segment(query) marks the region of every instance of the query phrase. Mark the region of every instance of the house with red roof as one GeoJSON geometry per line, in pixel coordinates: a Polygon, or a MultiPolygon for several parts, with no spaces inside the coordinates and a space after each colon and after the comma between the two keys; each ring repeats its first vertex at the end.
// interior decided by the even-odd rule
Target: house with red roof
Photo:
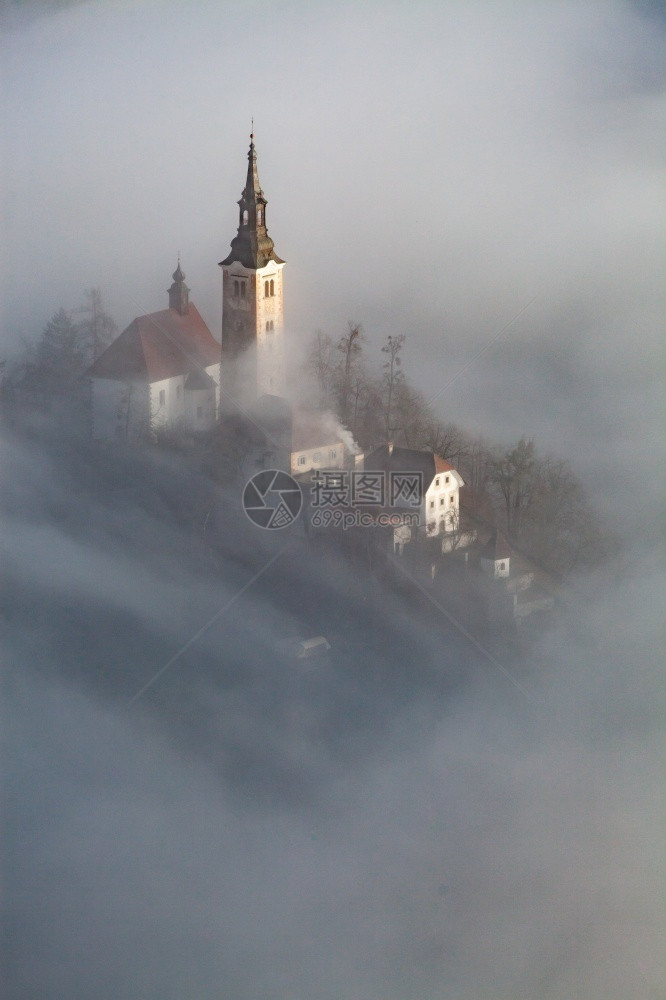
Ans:
{"type": "Polygon", "coordinates": [[[93,438],[100,440],[139,440],[163,428],[196,432],[210,430],[216,422],[219,409],[220,347],[195,306],[189,302],[189,291],[179,261],[169,292],[169,308],[136,318],[96,360],[87,372],[92,382],[92,406],[93,438]]]}
{"type": "MultiPolygon", "coordinates": [[[[441,536],[450,540],[458,538],[460,513],[459,494],[464,482],[459,472],[441,456],[430,452],[396,446],[389,443],[372,450],[364,457],[363,466],[365,472],[381,472],[386,480],[385,487],[387,501],[390,507],[408,509],[418,512],[419,528],[429,537],[441,536]],[[413,492],[408,487],[412,481],[418,484],[413,492]]],[[[402,552],[404,547],[414,536],[414,528],[406,524],[394,529],[394,551],[402,552]]]]}

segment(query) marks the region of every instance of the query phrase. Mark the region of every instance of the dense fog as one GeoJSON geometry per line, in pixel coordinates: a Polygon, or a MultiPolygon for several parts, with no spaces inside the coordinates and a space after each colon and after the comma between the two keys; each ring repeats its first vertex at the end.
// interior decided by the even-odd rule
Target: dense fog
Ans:
{"type": "Polygon", "coordinates": [[[337,336],[350,318],[363,324],[369,354],[390,334],[406,334],[405,367],[444,418],[503,442],[526,434],[570,462],[618,533],[616,549],[597,571],[568,580],[553,620],[525,644],[472,643],[443,612],[328,551],[314,556],[300,522],[283,532],[261,532],[244,519],[237,487],[221,487],[189,457],[150,449],[103,449],[34,417],[3,431],[4,753],[3,795],[4,978],[8,998],[276,998],[280,1000],[661,998],[665,995],[659,956],[663,927],[659,746],[663,728],[663,565],[659,543],[663,466],[658,426],[661,227],[664,21],[658,4],[343,5],[123,2],[6,4],[3,13],[3,357],[16,358],[57,308],[76,309],[86,288],[99,287],[121,330],[136,315],[162,308],[178,250],[196,303],[217,336],[221,312],[219,268],[235,230],[251,114],[275,248],[285,259],[286,314],[295,372],[315,327],[337,336]],[[298,634],[327,635],[333,647],[324,667],[303,666],[281,655],[280,640],[298,634]]]}

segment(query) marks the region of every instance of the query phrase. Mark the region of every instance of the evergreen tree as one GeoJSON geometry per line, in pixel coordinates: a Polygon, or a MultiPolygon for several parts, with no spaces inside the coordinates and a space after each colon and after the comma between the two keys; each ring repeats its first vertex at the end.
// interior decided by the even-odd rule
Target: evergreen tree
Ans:
{"type": "Polygon", "coordinates": [[[115,338],[117,334],[117,327],[113,319],[105,310],[100,289],[94,288],[84,292],[87,300],[86,306],[75,312],[84,314],[84,317],[78,324],[80,344],[85,356],[86,365],[92,364],[110,344],[115,338]]]}
{"type": "Polygon", "coordinates": [[[69,394],[84,372],[86,363],[86,353],[82,344],[80,330],[72,320],[70,315],[64,308],[60,308],[50,319],[43,332],[37,348],[35,360],[29,367],[27,374],[28,388],[46,394],[58,396],[69,394]]]}

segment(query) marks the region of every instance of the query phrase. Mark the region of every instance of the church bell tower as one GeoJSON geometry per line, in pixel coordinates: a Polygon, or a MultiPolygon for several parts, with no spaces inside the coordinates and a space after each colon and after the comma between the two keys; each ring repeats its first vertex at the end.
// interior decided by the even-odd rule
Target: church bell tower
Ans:
{"type": "Polygon", "coordinates": [[[231,252],[219,265],[222,270],[222,381],[225,396],[246,405],[263,395],[283,395],[285,388],[284,360],[283,287],[284,261],[275,253],[273,240],[269,237],[266,224],[266,200],[259,182],[253,133],[250,140],[246,183],[239,201],[239,222],[237,234],[231,242],[231,252]]]}

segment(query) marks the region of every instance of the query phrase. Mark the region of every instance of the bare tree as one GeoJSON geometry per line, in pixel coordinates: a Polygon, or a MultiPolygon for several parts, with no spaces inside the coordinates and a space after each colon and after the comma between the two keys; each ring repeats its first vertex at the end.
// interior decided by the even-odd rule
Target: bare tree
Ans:
{"type": "Polygon", "coordinates": [[[386,360],[383,365],[383,376],[382,380],[384,393],[383,407],[385,436],[387,441],[392,439],[393,432],[400,429],[393,424],[395,398],[399,387],[404,383],[405,377],[401,367],[401,353],[405,340],[405,334],[394,337],[389,335],[385,344],[382,348],[382,353],[386,355],[386,360]]]}
{"type": "Polygon", "coordinates": [[[349,321],[347,333],[341,337],[337,345],[339,355],[336,367],[337,399],[337,408],[341,421],[345,426],[349,426],[350,420],[350,399],[353,382],[361,376],[360,365],[362,353],[361,340],[362,335],[360,324],[349,321]]]}
{"type": "Polygon", "coordinates": [[[531,439],[522,438],[514,447],[492,459],[490,470],[490,481],[501,504],[508,537],[516,541],[520,539],[523,522],[536,493],[538,469],[534,443],[531,439]]]}
{"type": "Polygon", "coordinates": [[[319,330],[315,331],[313,342],[306,363],[306,369],[314,380],[318,396],[318,406],[323,409],[328,409],[333,405],[334,383],[333,345],[330,336],[319,330]]]}

